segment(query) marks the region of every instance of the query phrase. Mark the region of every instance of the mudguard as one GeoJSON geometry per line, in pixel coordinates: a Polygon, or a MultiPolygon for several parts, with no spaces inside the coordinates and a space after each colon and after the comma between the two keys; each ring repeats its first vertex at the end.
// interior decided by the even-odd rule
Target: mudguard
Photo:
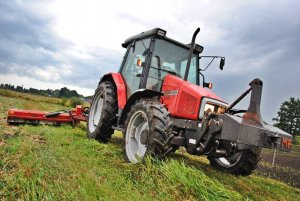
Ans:
{"type": "Polygon", "coordinates": [[[102,77],[101,78],[99,84],[104,81],[110,81],[114,83],[117,90],[118,106],[121,110],[122,109],[125,107],[127,97],[126,92],[126,85],[124,80],[121,74],[119,73],[109,73],[107,74],[106,74],[102,77]]]}

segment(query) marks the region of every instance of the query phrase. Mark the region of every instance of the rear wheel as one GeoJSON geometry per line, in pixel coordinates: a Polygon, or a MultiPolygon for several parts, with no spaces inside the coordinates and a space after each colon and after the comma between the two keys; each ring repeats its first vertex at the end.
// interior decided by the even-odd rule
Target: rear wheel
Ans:
{"type": "Polygon", "coordinates": [[[257,167],[260,157],[261,148],[256,147],[252,147],[254,148],[244,150],[240,152],[238,152],[230,156],[226,157],[217,158],[209,156],[208,157],[209,160],[212,167],[221,171],[237,175],[241,175],[246,176],[251,174],[257,167]]]}
{"type": "Polygon", "coordinates": [[[173,125],[169,117],[169,113],[164,106],[160,103],[154,100],[142,99],[133,105],[128,115],[126,120],[125,125],[124,143],[126,159],[133,163],[137,163],[139,159],[143,159],[147,155],[151,155],[157,158],[162,158],[172,151],[171,141],[173,137],[172,130],[173,125]]]}
{"type": "Polygon", "coordinates": [[[94,96],[90,109],[87,124],[87,130],[88,138],[97,140],[103,142],[107,142],[108,140],[115,131],[111,128],[116,124],[117,120],[116,116],[118,107],[117,102],[116,90],[114,84],[110,82],[105,81],[100,84],[96,90],[94,96]]]}

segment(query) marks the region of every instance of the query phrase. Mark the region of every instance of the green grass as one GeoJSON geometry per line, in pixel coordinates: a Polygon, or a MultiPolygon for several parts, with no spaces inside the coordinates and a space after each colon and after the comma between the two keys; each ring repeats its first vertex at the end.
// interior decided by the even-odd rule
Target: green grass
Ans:
{"type": "Polygon", "coordinates": [[[27,100],[29,100],[37,102],[43,102],[55,104],[61,104],[63,103],[63,99],[58,98],[48,97],[41,96],[25,93],[18,92],[9,90],[1,89],[0,90],[0,95],[7,97],[14,98],[19,98],[27,100]]]}
{"type": "MultiPolygon", "coordinates": [[[[83,105],[87,106],[87,103],[83,103],[80,98],[78,98],[74,97],[69,99],[65,98],[59,98],[42,96],[26,93],[18,92],[10,90],[2,89],[0,89],[0,95],[5,97],[9,97],[11,98],[28,100],[28,102],[27,104],[35,103],[36,104],[42,104],[47,107],[48,107],[48,103],[51,105],[50,108],[53,109],[52,107],[56,107],[51,104],[57,104],[61,105],[65,107],[74,107],[77,105],[83,105]]],[[[26,107],[25,105],[25,108],[29,108],[34,109],[36,108],[26,107]]],[[[43,107],[39,107],[42,109],[43,109],[43,107]]]]}
{"type": "Polygon", "coordinates": [[[181,150],[166,161],[159,161],[148,158],[141,164],[132,164],[125,162],[123,155],[123,144],[122,135],[116,132],[109,144],[102,144],[86,138],[85,124],[82,124],[75,128],[67,125],[59,127],[51,126],[8,126],[5,121],[7,109],[13,106],[14,108],[56,110],[62,106],[46,102],[0,96],[0,200],[122,200],[299,200],[300,190],[274,180],[253,175],[248,177],[238,177],[213,170],[205,157],[190,156],[181,150]]]}

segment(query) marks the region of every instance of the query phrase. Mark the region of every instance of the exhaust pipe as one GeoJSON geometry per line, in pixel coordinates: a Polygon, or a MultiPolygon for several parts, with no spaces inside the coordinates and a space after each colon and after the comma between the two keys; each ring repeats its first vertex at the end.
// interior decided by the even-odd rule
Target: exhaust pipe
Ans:
{"type": "Polygon", "coordinates": [[[200,28],[198,27],[194,33],[192,39],[190,49],[189,55],[188,59],[185,73],[184,80],[187,81],[189,70],[192,56],[195,44],[196,37],[199,32],[200,32],[200,28]]]}

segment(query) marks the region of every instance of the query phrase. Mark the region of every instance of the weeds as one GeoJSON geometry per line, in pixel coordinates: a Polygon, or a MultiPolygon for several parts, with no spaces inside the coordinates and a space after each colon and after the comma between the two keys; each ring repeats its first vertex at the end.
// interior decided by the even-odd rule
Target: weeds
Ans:
{"type": "Polygon", "coordinates": [[[83,101],[79,98],[73,97],[72,99],[71,97],[70,103],[71,107],[75,107],[74,108],[78,105],[83,105],[83,101]]]}
{"type": "Polygon", "coordinates": [[[36,95],[29,94],[25,93],[18,92],[2,89],[0,89],[0,95],[7,97],[14,98],[23,99],[33,101],[49,103],[54,104],[62,104],[62,99],[49,97],[44,97],[36,95]]]}

